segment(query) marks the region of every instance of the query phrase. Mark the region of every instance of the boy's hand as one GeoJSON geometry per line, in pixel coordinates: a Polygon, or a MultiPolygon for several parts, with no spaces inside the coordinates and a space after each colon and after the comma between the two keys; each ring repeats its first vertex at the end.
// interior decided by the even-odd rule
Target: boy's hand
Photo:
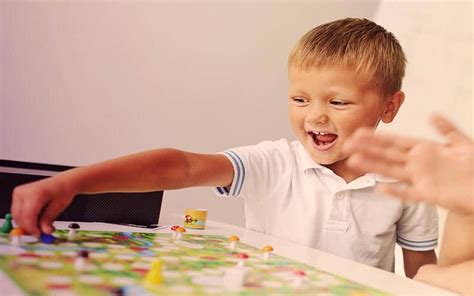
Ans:
{"type": "Polygon", "coordinates": [[[60,175],[16,187],[13,192],[11,209],[13,218],[17,225],[28,233],[37,236],[41,233],[51,234],[54,230],[52,224],[57,216],[69,205],[76,194],[72,188],[62,181],[60,175]]]}
{"type": "Polygon", "coordinates": [[[352,154],[348,162],[351,167],[365,172],[370,171],[392,177],[404,182],[408,185],[402,188],[393,184],[380,184],[379,190],[402,199],[414,201],[422,200],[455,210],[463,212],[474,213],[474,145],[472,140],[456,128],[451,122],[440,116],[433,116],[432,121],[439,133],[447,139],[447,143],[443,144],[432,141],[415,139],[396,135],[374,135],[372,130],[364,129],[358,130],[344,148],[352,154]]]}

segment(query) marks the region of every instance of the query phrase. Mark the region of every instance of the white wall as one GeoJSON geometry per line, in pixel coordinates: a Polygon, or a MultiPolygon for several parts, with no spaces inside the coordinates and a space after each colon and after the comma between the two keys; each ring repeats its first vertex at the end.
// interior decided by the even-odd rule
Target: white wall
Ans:
{"type": "MultiPolygon", "coordinates": [[[[294,1],[160,1],[138,2],[1,1],[1,25],[5,28],[1,37],[1,58],[4,89],[1,98],[1,158],[75,165],[82,165],[137,151],[159,147],[174,147],[200,152],[216,152],[230,147],[257,143],[262,140],[292,137],[287,118],[286,61],[289,50],[301,35],[318,24],[343,17],[373,17],[378,2],[364,2],[354,5],[350,2],[294,1]]],[[[218,199],[209,188],[166,192],[163,211],[182,213],[186,207],[209,208],[210,218],[240,225],[244,224],[242,201],[238,199],[218,199]]]]}
{"type": "Polygon", "coordinates": [[[473,61],[473,36],[472,21],[473,5],[472,1],[420,1],[383,1],[379,6],[376,13],[375,21],[396,35],[403,47],[408,59],[407,74],[402,87],[406,94],[406,100],[396,120],[390,125],[382,126],[380,130],[401,132],[411,135],[429,138],[438,138],[428,121],[429,115],[436,111],[448,116],[467,132],[472,135],[473,129],[473,104],[472,87],[473,77],[472,73],[473,61]]]}

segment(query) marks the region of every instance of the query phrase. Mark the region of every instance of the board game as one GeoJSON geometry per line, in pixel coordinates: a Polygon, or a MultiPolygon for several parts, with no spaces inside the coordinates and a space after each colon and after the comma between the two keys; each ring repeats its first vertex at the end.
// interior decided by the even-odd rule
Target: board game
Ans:
{"type": "Polygon", "coordinates": [[[266,260],[262,259],[262,250],[240,242],[233,248],[229,248],[229,239],[223,236],[191,234],[184,234],[181,240],[174,239],[171,234],[79,231],[74,241],[68,240],[68,230],[57,230],[54,234],[57,238],[54,244],[44,244],[27,235],[20,246],[12,246],[7,234],[0,235],[0,269],[27,295],[191,295],[233,295],[316,294],[339,295],[389,295],[386,293],[322,271],[310,266],[273,254],[266,260]],[[245,253],[249,255],[245,262],[246,274],[245,283],[240,289],[230,291],[225,288],[225,272],[239,263],[238,253],[245,253]],[[149,271],[151,264],[157,257],[162,263],[162,283],[154,286],[144,285],[144,279],[149,271]],[[78,252],[86,250],[90,253],[87,262],[79,272],[74,265],[78,252]],[[303,271],[304,276],[303,283],[295,287],[294,282],[296,270],[303,271]]]}

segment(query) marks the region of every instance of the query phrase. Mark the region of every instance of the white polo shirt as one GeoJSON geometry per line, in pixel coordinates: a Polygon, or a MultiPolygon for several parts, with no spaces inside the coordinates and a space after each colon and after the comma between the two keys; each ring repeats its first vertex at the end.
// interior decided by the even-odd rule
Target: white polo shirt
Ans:
{"type": "Polygon", "coordinates": [[[370,173],[349,183],[329,169],[316,163],[308,154],[299,141],[289,142],[285,139],[277,141],[265,141],[256,145],[236,148],[222,152],[232,163],[234,170],[234,178],[230,188],[216,187],[215,192],[220,196],[242,196],[244,200],[246,227],[356,261],[390,271],[394,270],[394,252],[395,242],[405,249],[420,251],[432,250],[436,247],[438,235],[438,219],[436,209],[424,204],[406,204],[397,199],[376,194],[374,189],[377,183],[391,181],[370,173]]]}

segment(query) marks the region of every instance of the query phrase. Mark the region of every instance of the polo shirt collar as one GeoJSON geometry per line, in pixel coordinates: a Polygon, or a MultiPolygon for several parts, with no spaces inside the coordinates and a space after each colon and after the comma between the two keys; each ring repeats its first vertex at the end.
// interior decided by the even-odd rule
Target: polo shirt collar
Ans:
{"type": "Polygon", "coordinates": [[[297,151],[301,162],[301,168],[305,173],[309,170],[314,169],[327,169],[327,168],[320,164],[319,164],[312,159],[302,144],[298,141],[297,151]]]}

